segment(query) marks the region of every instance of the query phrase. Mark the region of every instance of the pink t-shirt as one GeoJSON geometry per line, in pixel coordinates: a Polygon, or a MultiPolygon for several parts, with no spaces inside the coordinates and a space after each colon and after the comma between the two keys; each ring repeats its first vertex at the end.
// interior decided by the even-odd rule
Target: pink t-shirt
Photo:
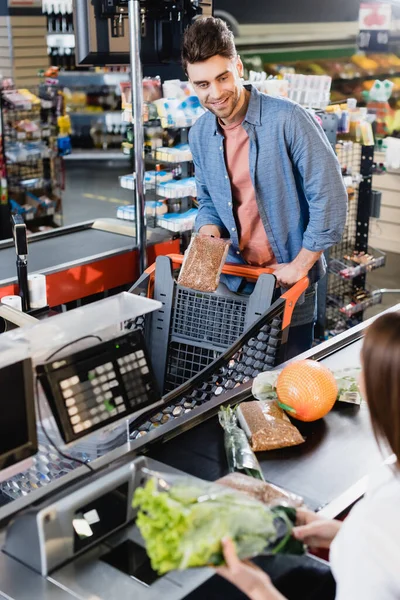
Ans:
{"type": "Polygon", "coordinates": [[[238,229],[239,245],[244,260],[249,264],[263,267],[276,262],[275,257],[260,217],[256,200],[256,193],[251,178],[249,161],[250,141],[247,133],[242,126],[242,121],[227,126],[220,123],[225,135],[225,157],[227,170],[230,178],[233,202],[233,210],[238,229]]]}

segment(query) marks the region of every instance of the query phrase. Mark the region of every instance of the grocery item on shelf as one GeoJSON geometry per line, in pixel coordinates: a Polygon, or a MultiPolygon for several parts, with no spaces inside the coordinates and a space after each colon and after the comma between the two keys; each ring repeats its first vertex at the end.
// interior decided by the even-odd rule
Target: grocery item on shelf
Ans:
{"type": "MultiPolygon", "coordinates": [[[[146,103],[152,103],[162,97],[161,79],[158,77],[145,77],[143,80],[143,101],[146,103]]],[[[127,110],[132,112],[132,104],[131,81],[124,81],[120,83],[122,106],[122,110],[127,110]]]]}
{"type": "Polygon", "coordinates": [[[352,293],[350,302],[344,305],[341,301],[341,299],[337,299],[333,297],[329,298],[339,306],[340,312],[348,317],[351,317],[365,310],[371,306],[378,304],[382,301],[382,291],[379,289],[375,289],[370,286],[363,288],[365,287],[356,288],[352,293]]]}
{"type": "Polygon", "coordinates": [[[146,171],[144,180],[146,189],[155,189],[157,185],[168,182],[173,180],[173,173],[171,172],[154,170],[146,171]]]}
{"type": "Polygon", "coordinates": [[[6,147],[5,156],[10,163],[25,163],[23,162],[33,161],[45,158],[50,158],[52,152],[48,145],[43,142],[40,141],[36,142],[20,142],[8,143],[6,147]]]}
{"type": "Polygon", "coordinates": [[[124,175],[119,177],[120,185],[122,188],[127,189],[134,190],[135,188],[135,174],[127,174],[129,175],[124,175]]]}
{"type": "Polygon", "coordinates": [[[161,162],[172,163],[187,162],[192,160],[192,155],[190,149],[189,144],[178,144],[172,148],[168,147],[161,147],[156,149],[153,153],[154,158],[161,162]]]}
{"type": "Polygon", "coordinates": [[[316,109],[325,109],[328,105],[330,101],[330,93],[332,78],[324,75],[311,75],[293,74],[285,73],[284,80],[288,82],[288,87],[287,94],[290,99],[304,106],[316,109]]]}
{"type": "Polygon", "coordinates": [[[192,196],[196,197],[197,193],[195,177],[189,177],[179,180],[173,180],[168,182],[157,184],[156,190],[158,195],[168,198],[183,198],[187,196],[192,196]]]}
{"type": "Polygon", "coordinates": [[[164,98],[173,98],[182,99],[187,98],[191,96],[195,96],[194,89],[192,85],[189,81],[171,80],[165,80],[162,86],[163,94],[164,98]]]}
{"type": "Polygon", "coordinates": [[[190,231],[193,229],[198,210],[199,209],[193,208],[183,213],[169,213],[157,218],[157,225],[170,231],[175,232],[179,232],[190,231]]]}
{"type": "MultiPolygon", "coordinates": [[[[145,172],[144,182],[146,191],[147,190],[155,189],[156,185],[168,182],[173,180],[173,173],[165,171],[150,170],[145,172]]],[[[132,190],[135,189],[135,174],[129,174],[119,177],[120,185],[123,188],[132,190]]]]}
{"type": "MultiPolygon", "coordinates": [[[[153,216],[165,215],[168,210],[166,203],[161,201],[152,201],[146,200],[145,205],[145,214],[148,216],[153,216]]],[[[135,205],[124,205],[117,208],[117,218],[124,220],[135,221],[136,215],[136,209],[135,205]]]]}
{"type": "Polygon", "coordinates": [[[376,269],[385,265],[386,257],[385,253],[375,249],[371,249],[370,253],[355,251],[349,254],[345,254],[342,259],[338,259],[334,258],[329,261],[329,272],[334,273],[343,279],[349,280],[376,269]]]}
{"type": "Polygon", "coordinates": [[[192,126],[197,120],[205,112],[197,96],[190,96],[183,100],[179,98],[163,98],[155,101],[154,104],[156,105],[159,118],[160,118],[162,127],[167,128],[181,127],[182,128],[192,126]]]}

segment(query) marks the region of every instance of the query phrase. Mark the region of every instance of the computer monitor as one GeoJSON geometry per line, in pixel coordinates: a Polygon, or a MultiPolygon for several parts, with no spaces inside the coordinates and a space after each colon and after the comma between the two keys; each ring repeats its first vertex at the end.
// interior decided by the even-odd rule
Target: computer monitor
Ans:
{"type": "Polygon", "coordinates": [[[29,459],[38,452],[33,377],[33,369],[31,359],[28,358],[0,368],[0,481],[3,481],[30,466],[29,459]],[[19,465],[23,460],[26,465],[19,465]]]}

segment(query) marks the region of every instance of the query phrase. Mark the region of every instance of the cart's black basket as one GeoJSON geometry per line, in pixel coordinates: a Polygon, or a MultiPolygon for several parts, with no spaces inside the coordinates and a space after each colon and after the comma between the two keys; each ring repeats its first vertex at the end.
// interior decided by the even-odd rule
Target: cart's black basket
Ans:
{"type": "MultiPolygon", "coordinates": [[[[150,295],[162,303],[162,308],[148,315],[134,325],[143,329],[160,390],[164,393],[170,392],[202,370],[236,342],[243,332],[265,312],[272,302],[275,290],[276,278],[269,272],[258,274],[259,269],[250,269],[249,276],[257,273],[255,287],[251,294],[235,294],[222,284],[215,293],[201,292],[183,287],[176,283],[173,274],[174,261],[169,257],[161,256],[156,259],[154,278],[154,288],[150,295]]],[[[147,272],[130,291],[134,293],[145,293],[151,276],[147,272]]]]}
{"type": "MultiPolygon", "coordinates": [[[[250,324],[246,326],[246,316],[243,321],[242,332],[225,351],[221,344],[216,346],[214,357],[207,355],[211,358],[202,370],[164,396],[164,407],[133,423],[132,437],[135,438],[204,403],[256,377],[260,372],[273,368],[285,359],[285,350],[292,313],[297,300],[307,288],[308,279],[304,278],[277,300],[259,316],[253,314],[250,324]]],[[[171,339],[171,329],[176,334],[175,324],[180,322],[168,315],[166,297],[161,295],[163,308],[153,313],[153,322],[141,322],[148,336],[154,328],[155,336],[149,338],[157,345],[157,330],[161,336],[166,335],[169,344],[171,339]],[[163,318],[171,325],[168,329],[163,327],[163,318]],[[158,315],[161,311],[161,322],[158,315]]],[[[200,305],[196,305],[197,300],[202,300],[204,294],[180,288],[186,292],[193,293],[192,308],[192,317],[194,324],[189,326],[199,335],[198,318],[194,311],[200,311],[200,305]]],[[[142,277],[131,291],[142,294],[147,291],[148,280],[142,277]]],[[[168,261],[170,275],[174,286],[171,269],[176,257],[158,257],[157,269],[160,259],[168,261]]],[[[179,368],[179,361],[169,360],[172,369],[179,368]]],[[[153,296],[157,300],[157,277],[156,275],[153,296]]],[[[225,272],[232,273],[236,268],[226,265],[225,272]]],[[[218,340],[214,333],[215,329],[210,328],[209,335],[218,340]]],[[[235,323],[235,335],[238,336],[238,317],[235,323]]],[[[182,295],[178,293],[176,302],[180,302],[182,295]]],[[[203,342],[198,342],[200,350],[205,346],[203,342]]],[[[184,358],[189,359],[187,349],[184,358]]],[[[164,295],[166,289],[164,284],[162,287],[164,295]]],[[[183,361],[183,368],[188,363],[183,361]]],[[[272,299],[273,287],[270,291],[272,299]]],[[[212,340],[206,340],[209,345],[212,340]]],[[[156,373],[158,366],[154,365],[156,373]]],[[[218,294],[216,304],[218,307],[218,294]]]]}

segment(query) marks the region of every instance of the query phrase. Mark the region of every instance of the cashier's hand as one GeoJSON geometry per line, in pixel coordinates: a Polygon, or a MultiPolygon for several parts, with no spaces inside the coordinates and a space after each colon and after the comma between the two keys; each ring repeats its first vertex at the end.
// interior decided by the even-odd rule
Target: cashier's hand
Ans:
{"type": "Polygon", "coordinates": [[[241,561],[237,556],[234,544],[231,539],[227,538],[222,541],[224,558],[227,565],[216,569],[217,573],[234,585],[252,600],[286,600],[273,585],[268,575],[258,567],[249,561],[241,561]]]}
{"type": "Polygon", "coordinates": [[[319,548],[329,548],[333,540],[340,529],[342,523],[339,521],[326,519],[311,511],[304,509],[299,509],[296,511],[297,521],[297,526],[293,528],[293,536],[297,539],[303,542],[310,547],[319,548]]]}
{"type": "Polygon", "coordinates": [[[277,287],[289,288],[297,282],[308,274],[308,270],[299,266],[293,261],[289,263],[273,264],[270,267],[277,279],[277,287]]]}

